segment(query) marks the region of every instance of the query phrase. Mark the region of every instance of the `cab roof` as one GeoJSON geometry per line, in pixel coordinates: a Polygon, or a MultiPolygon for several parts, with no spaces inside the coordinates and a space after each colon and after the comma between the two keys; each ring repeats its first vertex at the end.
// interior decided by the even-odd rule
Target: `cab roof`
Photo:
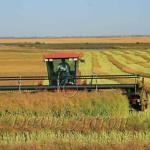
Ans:
{"type": "Polygon", "coordinates": [[[80,56],[80,54],[76,53],[51,53],[53,54],[48,54],[44,55],[44,58],[47,59],[61,59],[62,58],[66,59],[69,58],[67,59],[72,58],[79,58],[80,56]]]}

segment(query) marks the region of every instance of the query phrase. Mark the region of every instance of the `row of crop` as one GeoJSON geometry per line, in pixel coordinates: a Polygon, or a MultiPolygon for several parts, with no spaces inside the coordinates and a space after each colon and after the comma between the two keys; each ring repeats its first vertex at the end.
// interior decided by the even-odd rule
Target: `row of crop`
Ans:
{"type": "Polygon", "coordinates": [[[144,68],[150,68],[150,62],[149,64],[150,60],[150,57],[145,54],[146,55],[139,53],[141,52],[135,51],[131,52],[133,53],[129,52],[131,53],[126,53],[126,51],[113,51],[113,52],[116,56],[119,55],[124,58],[125,58],[125,63],[126,61],[127,65],[135,65],[135,64],[139,66],[144,67],[143,69],[144,71],[144,68]]]}
{"type": "Polygon", "coordinates": [[[80,62],[79,65],[79,69],[81,73],[81,75],[87,75],[92,74],[92,56],[90,52],[86,51],[83,53],[82,60],[83,58],[84,62],[80,62]]]}
{"type": "Polygon", "coordinates": [[[105,52],[104,54],[108,57],[109,61],[110,61],[116,66],[120,69],[124,71],[125,72],[132,74],[148,75],[150,75],[150,73],[149,68],[145,68],[136,64],[132,64],[128,65],[127,62],[123,61],[121,57],[120,59],[120,56],[115,56],[114,54],[110,53],[106,52],[108,53],[105,52]]]}
{"type": "Polygon", "coordinates": [[[95,57],[97,64],[97,66],[95,62],[94,68],[95,67],[100,66],[101,70],[99,72],[101,71],[101,74],[119,74],[132,73],[149,74],[150,70],[149,71],[150,62],[149,64],[150,57],[143,54],[140,56],[139,52],[135,50],[134,51],[120,50],[113,50],[109,51],[111,50],[107,51],[96,51],[92,52],[95,53],[96,57],[95,57]],[[109,58],[108,60],[108,56],[109,54],[109,58]],[[113,56],[113,61],[112,59],[113,56]],[[110,58],[111,56],[111,60],[110,58]],[[116,64],[115,62],[116,60],[116,64]]]}
{"type": "Polygon", "coordinates": [[[97,56],[98,61],[97,59],[99,65],[101,66],[102,73],[105,74],[124,74],[124,72],[116,67],[116,66],[111,63],[107,58],[108,57],[104,55],[102,51],[98,52],[100,51],[95,51],[95,52],[97,56]]]}
{"type": "MultiPolygon", "coordinates": [[[[125,51],[111,51],[109,52],[104,52],[104,53],[107,57],[109,61],[113,63],[117,67],[122,70],[128,73],[135,74],[137,74],[149,76],[150,74],[150,63],[148,61],[149,56],[145,56],[147,57],[148,57],[148,58],[144,60],[144,58],[139,59],[138,56],[134,56],[134,53],[135,55],[137,51],[130,52],[129,50],[130,53],[128,54],[130,57],[129,58],[126,54],[126,59],[123,54],[127,52],[125,51]],[[134,59],[130,59],[131,56],[134,59]],[[135,59],[134,61],[132,60],[135,59]],[[118,54],[120,55],[117,55],[118,54]]],[[[149,88],[150,86],[150,80],[149,78],[145,78],[146,84],[149,88]]]]}
{"type": "MultiPolygon", "coordinates": [[[[80,63],[79,67],[80,73],[81,71],[81,75],[99,75],[106,74],[105,70],[108,70],[107,75],[108,74],[112,71],[108,71],[110,70],[108,69],[107,68],[106,66],[104,70],[104,66],[99,63],[100,60],[104,63],[102,59],[101,58],[100,56],[99,58],[99,51],[91,50],[93,51],[85,51],[84,50],[82,59],[86,60],[85,61],[84,63],[80,63]]],[[[93,80],[92,83],[99,84],[105,84],[109,83],[110,84],[114,84],[119,83],[113,80],[109,80],[105,79],[102,80],[93,80]]],[[[86,80],[85,83],[89,83],[91,82],[90,80],[86,80]]]]}
{"type": "Polygon", "coordinates": [[[124,50],[125,51],[118,50],[120,51],[113,51],[111,52],[117,55],[120,55],[126,59],[127,61],[131,61],[131,63],[144,62],[150,61],[149,60],[150,58],[145,54],[146,55],[139,53],[141,52],[135,51],[137,50],[132,51],[132,49],[130,53],[129,52],[124,50]]]}
{"type": "Polygon", "coordinates": [[[134,70],[145,73],[150,73],[150,68],[146,66],[150,66],[149,64],[150,60],[150,58],[149,57],[144,55],[142,58],[142,55],[138,54],[138,52],[134,51],[134,53],[126,54],[126,51],[123,51],[122,54],[113,54],[113,52],[110,52],[111,55],[121,63],[124,65],[128,66],[132,69],[136,69],[134,70]]]}
{"type": "MultiPolygon", "coordinates": [[[[101,57],[99,57],[99,51],[93,51],[91,52],[92,56],[92,71],[94,75],[105,75],[110,74],[105,72],[104,72],[102,64],[99,62],[101,59],[101,57]]],[[[118,82],[114,80],[110,79],[102,79],[98,80],[93,80],[93,83],[98,84],[118,84],[118,82]]]]}
{"type": "MultiPolygon", "coordinates": [[[[129,74],[123,70],[122,69],[117,67],[113,62],[111,62],[105,54],[104,52],[106,51],[102,51],[98,52],[98,51],[96,52],[99,59],[98,58],[98,63],[101,64],[101,67],[104,72],[106,72],[103,74],[110,75],[120,75],[124,74],[122,75],[129,74]]],[[[108,80],[107,84],[108,83],[111,84],[115,84],[122,83],[123,84],[127,82],[127,80],[119,79],[114,79],[112,80],[108,80]]],[[[134,80],[130,81],[133,82],[133,81],[134,80]]]]}

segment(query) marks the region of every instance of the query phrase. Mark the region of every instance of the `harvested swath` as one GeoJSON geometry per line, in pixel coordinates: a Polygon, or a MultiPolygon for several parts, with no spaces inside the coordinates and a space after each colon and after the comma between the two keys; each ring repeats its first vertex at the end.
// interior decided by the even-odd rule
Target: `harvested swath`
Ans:
{"type": "Polygon", "coordinates": [[[108,58],[109,60],[110,61],[116,66],[120,69],[124,71],[125,72],[130,73],[128,74],[133,74],[146,75],[150,76],[150,73],[146,73],[140,72],[136,70],[130,68],[122,64],[118,61],[116,59],[115,60],[113,56],[107,53],[103,52],[108,58]]]}
{"type": "Polygon", "coordinates": [[[123,51],[118,54],[119,53],[116,53],[116,51],[111,52],[121,56],[125,58],[126,59],[126,63],[127,61],[130,65],[131,62],[131,64],[135,63],[139,63],[143,62],[144,63],[148,61],[149,59],[150,61],[150,58],[146,57],[144,57],[144,56],[137,53],[137,52],[126,54],[126,51],[123,51]]]}
{"type": "Polygon", "coordinates": [[[144,74],[148,73],[149,75],[150,71],[150,68],[143,65],[138,64],[140,63],[144,63],[142,64],[146,63],[150,63],[148,62],[144,59],[142,57],[131,54],[129,56],[133,61],[130,60],[130,58],[126,59],[121,59],[123,58],[125,58],[119,55],[120,56],[116,55],[112,54],[114,53],[110,53],[114,58],[118,60],[121,64],[126,66],[130,66],[131,69],[136,70],[139,72],[146,73],[144,74]]]}
{"type": "MultiPolygon", "coordinates": [[[[110,61],[109,60],[106,55],[102,52],[99,52],[99,55],[97,52],[97,56],[99,56],[99,60],[98,58],[100,65],[101,63],[101,67],[104,72],[105,70],[104,74],[106,75],[107,73],[108,75],[115,74],[113,75],[118,74],[127,74],[127,73],[120,69],[116,66],[110,61]]],[[[116,83],[121,83],[123,84],[128,82],[129,83],[133,82],[133,81],[132,79],[128,80],[124,79],[117,79],[113,80],[108,80],[107,84],[108,83],[113,81],[114,85],[116,83]]]]}
{"type": "Polygon", "coordinates": [[[120,62],[113,58],[113,56],[109,54],[106,54],[104,51],[103,54],[105,54],[110,62],[121,70],[123,70],[123,71],[131,74],[135,73],[135,70],[131,69],[127,67],[126,67],[120,63],[120,62]]]}
{"type": "Polygon", "coordinates": [[[93,71],[92,72],[99,75],[102,74],[101,66],[100,65],[98,61],[98,57],[96,53],[97,52],[92,52],[92,65],[93,71]]]}
{"type": "Polygon", "coordinates": [[[101,66],[101,70],[105,73],[103,74],[125,74],[125,72],[124,72],[118,68],[108,60],[107,56],[104,56],[106,55],[102,52],[97,52],[97,55],[99,59],[98,58],[98,62],[101,66]]]}
{"type": "Polygon", "coordinates": [[[150,68],[150,63],[149,62],[145,63],[141,62],[138,62],[137,64],[142,66],[146,68],[150,68]]]}
{"type": "Polygon", "coordinates": [[[115,54],[115,55],[119,55],[124,58],[127,63],[128,61],[128,64],[132,63],[136,60],[134,59],[129,55],[125,54],[125,52],[116,53],[116,51],[111,52],[115,54]]]}
{"type": "MultiPolygon", "coordinates": [[[[91,63],[92,65],[92,70],[90,74],[99,75],[103,75],[101,74],[106,75],[107,73],[106,74],[102,68],[101,70],[102,66],[100,64],[99,59],[102,59],[98,57],[100,57],[99,52],[95,51],[91,51],[93,52],[87,52],[91,54],[92,58],[92,62],[91,62],[87,62],[90,64],[91,63]]],[[[92,82],[96,84],[116,84],[119,83],[114,80],[104,79],[103,79],[101,80],[93,80],[92,82]]],[[[80,71],[83,72],[83,70],[80,71]]]]}
{"type": "Polygon", "coordinates": [[[149,57],[146,55],[141,54],[137,52],[136,51],[136,56],[142,57],[144,59],[148,62],[150,62],[150,57],[149,57]]]}
{"type": "Polygon", "coordinates": [[[86,51],[85,50],[83,57],[82,55],[82,59],[86,60],[85,61],[84,63],[80,63],[79,65],[79,69],[81,73],[81,75],[88,75],[92,73],[92,57],[91,53],[90,53],[86,51]]]}
{"type": "Polygon", "coordinates": [[[139,72],[141,72],[147,74],[148,73],[149,75],[150,69],[150,68],[147,68],[140,65],[137,65],[139,64],[135,62],[143,62],[143,63],[147,62],[147,61],[140,57],[133,55],[132,57],[136,60],[133,62],[132,63],[127,60],[123,57],[122,56],[113,54],[111,51],[107,52],[107,51],[104,53],[112,55],[114,58],[115,59],[121,63],[122,65],[126,66],[130,66],[130,68],[139,72]]]}
{"type": "MultiPolygon", "coordinates": [[[[104,70],[104,66],[101,66],[105,63],[103,62],[104,58],[103,57],[105,56],[101,56],[104,54],[97,52],[99,51],[93,51],[92,54],[92,64],[93,72],[98,75],[107,75],[112,74],[112,66],[111,66],[111,70],[109,70],[109,68],[110,66],[106,67],[106,65],[104,70]],[[106,71],[107,68],[107,73],[106,71]]],[[[100,79],[102,80],[94,81],[95,84],[95,82],[101,84],[116,84],[120,83],[116,81],[118,80],[104,79],[100,79]]],[[[115,66],[114,67],[113,65],[113,70],[116,75],[116,70],[122,73],[121,71],[116,68],[114,68],[115,66]]],[[[112,65],[114,64],[111,64],[109,61],[110,65],[112,65]]]]}

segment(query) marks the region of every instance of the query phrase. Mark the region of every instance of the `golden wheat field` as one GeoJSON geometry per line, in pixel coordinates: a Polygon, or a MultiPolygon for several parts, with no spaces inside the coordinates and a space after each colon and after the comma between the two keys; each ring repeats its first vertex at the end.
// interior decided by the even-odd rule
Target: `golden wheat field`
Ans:
{"type": "Polygon", "coordinates": [[[38,42],[45,43],[134,43],[138,42],[143,43],[150,43],[150,37],[148,36],[144,37],[105,37],[89,38],[91,37],[87,38],[82,37],[84,38],[26,38],[18,39],[20,38],[8,39],[10,38],[4,39],[0,39],[0,43],[34,43],[38,42]]]}
{"type": "MultiPolygon", "coordinates": [[[[77,92],[74,96],[69,97],[60,92],[50,92],[46,91],[40,92],[33,92],[25,91],[21,93],[12,91],[8,92],[0,92],[0,149],[22,149],[41,150],[50,149],[58,150],[63,149],[74,150],[78,149],[97,150],[101,149],[112,150],[120,150],[133,149],[137,149],[137,145],[140,150],[150,150],[150,110],[149,108],[143,112],[130,111],[128,99],[126,95],[120,90],[103,90],[90,92],[85,91],[77,92]]],[[[150,48],[138,48],[124,47],[96,49],[76,49],[72,50],[71,47],[63,50],[58,50],[50,48],[36,47],[14,45],[0,44],[0,76],[28,76],[47,75],[46,65],[43,60],[43,55],[49,53],[65,52],[72,51],[80,53],[85,62],[79,64],[79,69],[82,75],[92,75],[90,74],[104,75],[127,74],[132,73],[147,76],[145,81],[147,86],[150,87],[150,48]]],[[[127,37],[123,38],[83,38],[29,39],[0,39],[0,43],[20,43],[29,42],[33,43],[37,42],[52,43],[83,43],[87,42],[96,43],[100,42],[109,43],[137,43],[135,42],[149,43],[150,41],[149,37],[127,37]]],[[[120,83],[125,81],[119,80],[104,80],[100,83],[120,83]]]]}
{"type": "MultiPolygon", "coordinates": [[[[89,49],[91,50],[79,50],[81,49],[71,50],[82,54],[82,57],[85,61],[85,63],[80,63],[79,65],[79,69],[82,75],[93,75],[91,74],[104,75],[133,74],[137,74],[145,76],[150,76],[150,50],[148,49],[142,49],[144,50],[138,49],[125,49],[123,50],[118,48],[118,49],[106,49],[95,50],[89,49]]],[[[6,46],[1,46],[0,49],[0,75],[3,76],[18,76],[43,75],[47,75],[46,65],[45,64],[43,60],[43,54],[63,52],[60,50],[44,49],[40,48],[28,47],[6,46]]],[[[150,82],[149,78],[146,78],[146,82],[149,87],[150,87],[150,82]]],[[[65,52],[71,51],[69,50],[62,50],[65,52]]]]}

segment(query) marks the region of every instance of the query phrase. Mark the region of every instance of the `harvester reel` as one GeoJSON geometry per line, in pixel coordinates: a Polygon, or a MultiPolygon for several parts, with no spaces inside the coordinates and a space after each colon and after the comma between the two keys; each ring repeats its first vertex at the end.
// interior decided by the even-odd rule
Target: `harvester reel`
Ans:
{"type": "MultiPolygon", "coordinates": [[[[62,94],[66,97],[71,97],[75,96],[78,92],[79,90],[82,91],[90,91],[88,92],[95,90],[98,94],[102,93],[100,92],[101,90],[120,89],[124,91],[126,91],[126,93],[129,99],[130,106],[134,109],[139,110],[137,111],[144,110],[148,107],[148,90],[144,84],[144,79],[140,80],[139,81],[140,77],[139,75],[87,75],[83,76],[79,75],[81,76],[67,76],[67,78],[64,77],[58,78],[55,84],[43,85],[30,85],[23,84],[13,85],[0,85],[0,91],[57,91],[55,90],[62,92],[62,94]],[[133,78],[133,83],[115,84],[104,84],[100,82],[103,79],[116,79],[119,78],[128,79],[133,78]],[[81,83],[82,80],[87,82],[81,83]],[[87,83],[90,79],[91,81],[92,82],[88,83],[87,83]],[[94,82],[92,81],[95,80],[94,82]]],[[[45,79],[49,80],[49,76],[25,76],[23,77],[0,77],[0,81],[11,81],[15,82],[20,81],[34,81],[45,80],[45,79]]]]}

